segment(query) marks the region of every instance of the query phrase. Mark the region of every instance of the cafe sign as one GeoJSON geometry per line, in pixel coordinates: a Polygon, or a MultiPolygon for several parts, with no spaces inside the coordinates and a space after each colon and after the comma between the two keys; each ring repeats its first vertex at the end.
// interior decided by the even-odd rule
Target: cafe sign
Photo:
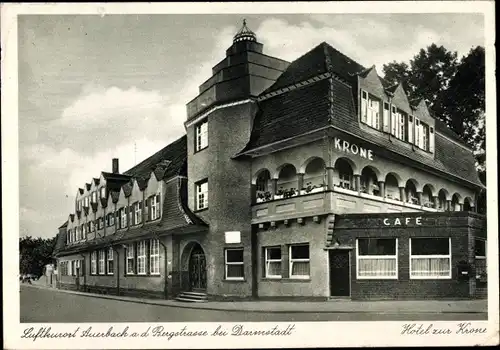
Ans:
{"type": "Polygon", "coordinates": [[[420,226],[422,225],[421,221],[423,217],[403,217],[399,218],[398,217],[394,218],[384,218],[382,223],[386,226],[406,226],[411,225],[420,226]]]}
{"type": "Polygon", "coordinates": [[[361,157],[366,159],[373,160],[373,151],[370,149],[365,148],[361,147],[354,143],[349,142],[336,137],[334,139],[334,145],[335,149],[339,150],[345,153],[348,153],[360,156],[361,157]]]}

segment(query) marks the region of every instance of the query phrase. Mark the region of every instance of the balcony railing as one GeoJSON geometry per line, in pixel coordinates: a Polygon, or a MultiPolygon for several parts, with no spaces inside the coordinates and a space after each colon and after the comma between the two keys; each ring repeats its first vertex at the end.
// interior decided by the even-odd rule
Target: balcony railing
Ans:
{"type": "Polygon", "coordinates": [[[363,212],[363,210],[356,211],[357,203],[361,198],[366,200],[362,204],[378,203],[401,207],[402,212],[404,208],[432,212],[443,211],[445,210],[435,208],[433,203],[427,202],[421,205],[409,202],[404,202],[395,198],[383,197],[351,189],[338,186],[334,186],[332,190],[327,190],[326,186],[320,186],[313,189],[297,191],[287,194],[276,195],[272,196],[270,192],[258,192],[256,203],[252,208],[252,222],[257,223],[271,221],[277,221],[289,219],[295,217],[300,217],[313,216],[337,212],[363,212]],[[354,205],[350,208],[341,206],[337,207],[336,200],[344,200],[354,205]]]}

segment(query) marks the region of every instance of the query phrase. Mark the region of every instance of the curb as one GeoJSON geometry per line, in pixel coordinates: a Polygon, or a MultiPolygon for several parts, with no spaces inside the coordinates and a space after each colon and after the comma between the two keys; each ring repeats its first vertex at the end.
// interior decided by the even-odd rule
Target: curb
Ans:
{"type": "Polygon", "coordinates": [[[58,289],[44,286],[30,285],[26,285],[24,286],[35,288],[42,289],[69,294],[77,295],[89,298],[93,298],[113,300],[141,304],[168,307],[202,310],[233,312],[262,313],[289,314],[304,313],[316,313],[327,314],[338,313],[342,314],[351,313],[374,314],[455,314],[459,313],[468,314],[487,314],[487,311],[476,311],[462,310],[448,311],[444,310],[440,311],[421,311],[401,312],[400,310],[388,311],[375,311],[353,310],[330,310],[328,311],[322,310],[255,310],[207,307],[199,305],[208,303],[195,303],[183,304],[172,301],[173,302],[167,304],[165,303],[157,302],[153,299],[149,300],[116,296],[112,295],[103,295],[99,294],[58,289]]]}

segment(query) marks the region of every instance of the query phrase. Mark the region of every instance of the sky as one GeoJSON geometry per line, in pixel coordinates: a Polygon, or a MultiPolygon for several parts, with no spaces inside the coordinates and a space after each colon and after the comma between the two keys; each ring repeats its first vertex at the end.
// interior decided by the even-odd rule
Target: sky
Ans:
{"type": "Polygon", "coordinates": [[[264,44],[264,53],[290,61],[294,60],[324,41],[366,67],[374,65],[382,76],[382,64],[394,61],[408,61],[422,48],[435,43],[458,53],[460,58],[476,45],[484,45],[484,29],[483,14],[279,14],[167,15],[23,15],[18,17],[19,174],[20,236],[53,237],[72,211],[77,190],[94,177],[98,179],[101,171],[111,171],[111,158],[119,158],[122,173],[175,140],[185,133],[186,103],[196,97],[198,86],[211,76],[211,68],[225,57],[225,51],[232,43],[232,38],[246,17],[248,27],[256,33],[259,41],[264,44]]]}

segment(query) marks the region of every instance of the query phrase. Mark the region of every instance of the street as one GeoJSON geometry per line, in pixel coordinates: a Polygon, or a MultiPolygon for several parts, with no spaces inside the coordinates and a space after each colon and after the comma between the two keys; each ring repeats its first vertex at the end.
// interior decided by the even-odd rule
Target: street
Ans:
{"type": "Polygon", "coordinates": [[[20,297],[20,322],[26,322],[41,323],[46,322],[53,323],[62,322],[67,323],[90,322],[241,322],[278,321],[289,322],[312,321],[361,321],[446,320],[483,320],[488,317],[483,313],[455,313],[417,314],[358,313],[271,313],[239,311],[224,311],[174,307],[170,306],[142,304],[133,302],[96,298],[91,295],[87,296],[71,294],[59,291],[25,286],[21,286],[20,297]]]}

